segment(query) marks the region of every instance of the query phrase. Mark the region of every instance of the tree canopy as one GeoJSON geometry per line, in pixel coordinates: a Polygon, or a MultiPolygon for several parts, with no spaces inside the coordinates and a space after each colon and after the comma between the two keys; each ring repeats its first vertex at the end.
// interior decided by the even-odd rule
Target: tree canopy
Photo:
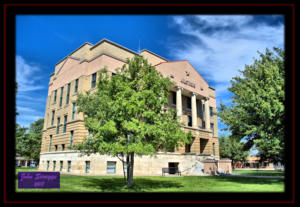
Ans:
{"type": "Polygon", "coordinates": [[[190,141],[192,135],[186,133],[180,128],[180,124],[177,118],[175,110],[167,109],[169,90],[173,84],[169,78],[163,78],[162,74],[159,72],[144,59],[140,56],[136,56],[129,60],[120,68],[116,69],[116,74],[111,76],[106,67],[96,74],[100,76],[97,85],[97,89],[93,92],[88,91],[83,94],[79,94],[75,104],[78,106],[78,112],[83,112],[85,126],[90,132],[92,136],[87,136],[83,142],[74,147],[85,154],[97,153],[106,154],[118,157],[127,167],[127,186],[132,187],[133,181],[134,155],[155,155],[158,150],[170,150],[190,141]]]}
{"type": "Polygon", "coordinates": [[[22,156],[28,159],[33,159],[38,162],[40,156],[41,144],[42,136],[42,132],[44,120],[43,118],[31,123],[29,128],[23,127],[22,127],[18,124],[16,124],[16,153],[21,156],[22,156]]]}
{"type": "Polygon", "coordinates": [[[245,65],[245,69],[241,73],[241,77],[234,77],[231,81],[231,86],[228,90],[233,93],[230,106],[221,104],[218,115],[222,121],[228,126],[233,138],[242,139],[246,139],[245,149],[248,150],[254,145],[259,151],[259,155],[262,161],[267,160],[275,163],[279,162],[284,163],[284,141],[285,119],[285,89],[284,50],[277,48],[273,48],[273,51],[266,49],[265,54],[258,52],[261,58],[255,59],[253,65],[245,65]]]}

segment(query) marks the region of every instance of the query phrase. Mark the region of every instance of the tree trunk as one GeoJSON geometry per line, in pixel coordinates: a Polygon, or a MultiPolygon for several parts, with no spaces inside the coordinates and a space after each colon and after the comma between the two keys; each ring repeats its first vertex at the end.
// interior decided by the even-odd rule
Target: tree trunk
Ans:
{"type": "MultiPolygon", "coordinates": [[[[123,164],[123,168],[124,180],[124,185],[126,185],[126,180],[125,167],[124,165],[126,165],[124,164],[128,162],[123,161],[122,164],[123,164]]],[[[127,167],[126,166],[126,168],[127,168],[127,167]]]]}
{"type": "Polygon", "coordinates": [[[128,188],[132,188],[133,184],[133,177],[134,161],[134,153],[131,153],[127,155],[127,186],[128,188]]]}

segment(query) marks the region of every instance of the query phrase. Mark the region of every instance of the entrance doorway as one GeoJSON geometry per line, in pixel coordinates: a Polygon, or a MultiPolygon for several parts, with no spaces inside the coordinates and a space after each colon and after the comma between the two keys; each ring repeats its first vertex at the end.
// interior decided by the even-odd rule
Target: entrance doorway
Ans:
{"type": "Polygon", "coordinates": [[[174,174],[178,172],[178,167],[179,163],[177,162],[169,162],[168,164],[169,170],[169,174],[174,174]]]}

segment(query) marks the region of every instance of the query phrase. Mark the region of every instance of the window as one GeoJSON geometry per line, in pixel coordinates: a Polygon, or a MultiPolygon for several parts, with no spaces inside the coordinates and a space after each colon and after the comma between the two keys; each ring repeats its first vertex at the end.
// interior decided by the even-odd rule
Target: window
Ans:
{"type": "Polygon", "coordinates": [[[65,87],[61,87],[61,91],[60,98],[59,106],[62,106],[63,92],[63,88],[65,87]]]}
{"type": "Polygon", "coordinates": [[[48,127],[49,117],[49,113],[47,113],[47,118],[46,129],[48,127]]]}
{"type": "Polygon", "coordinates": [[[58,147],[58,145],[55,145],[55,151],[57,151],[58,147]]]}
{"type": "Polygon", "coordinates": [[[191,109],[191,98],[189,97],[187,97],[187,108],[190,109],[191,109]]]}
{"type": "Polygon", "coordinates": [[[70,134],[70,149],[72,149],[73,139],[73,131],[71,131],[70,134]]]}
{"type": "Polygon", "coordinates": [[[176,92],[172,92],[173,105],[174,103],[176,106],[176,92]]]}
{"type": "Polygon", "coordinates": [[[56,165],[56,161],[53,161],[53,171],[55,171],[56,165]]]}
{"type": "Polygon", "coordinates": [[[53,103],[56,103],[57,94],[57,90],[54,91],[54,96],[53,103]]]}
{"type": "Polygon", "coordinates": [[[87,161],[85,162],[86,164],[85,172],[88,173],[90,172],[90,161],[87,161]]]}
{"type": "Polygon", "coordinates": [[[60,120],[60,116],[59,118],[58,116],[57,121],[56,134],[59,134],[59,130],[60,120]]]}
{"type": "Polygon", "coordinates": [[[98,74],[95,73],[93,74],[92,75],[91,88],[94,88],[96,85],[96,75],[98,74]]]}
{"type": "Polygon", "coordinates": [[[213,143],[213,156],[215,156],[215,143],[213,143]]]}
{"type": "Polygon", "coordinates": [[[205,128],[205,121],[202,121],[202,128],[205,128]]]}
{"type": "Polygon", "coordinates": [[[205,104],[202,104],[202,119],[204,117],[205,111],[205,104]]]}
{"type": "Polygon", "coordinates": [[[212,123],[211,122],[210,126],[212,133],[213,137],[214,135],[214,124],[212,123]]]}
{"type": "Polygon", "coordinates": [[[66,100],[66,104],[70,103],[69,102],[69,98],[70,88],[70,82],[67,87],[67,93],[66,100]]]}
{"type": "Polygon", "coordinates": [[[115,174],[116,172],[116,162],[114,161],[107,161],[107,174],[115,174]]]}
{"type": "Polygon", "coordinates": [[[51,95],[49,96],[48,107],[50,107],[51,99],[51,95]]]}
{"type": "Polygon", "coordinates": [[[92,134],[91,130],[88,130],[88,143],[90,143],[90,140],[92,136],[92,134]]]}
{"type": "Polygon", "coordinates": [[[62,150],[63,152],[65,148],[65,144],[62,144],[62,150]]]}
{"type": "Polygon", "coordinates": [[[52,135],[50,135],[49,150],[50,153],[51,150],[52,139],[52,135]]]}
{"type": "Polygon", "coordinates": [[[62,171],[63,167],[63,161],[60,161],[60,171],[62,171]]]}
{"type": "Polygon", "coordinates": [[[192,117],[190,116],[188,116],[188,126],[192,126],[192,117]]]}
{"type": "Polygon", "coordinates": [[[65,115],[64,118],[63,131],[63,133],[66,133],[66,127],[67,119],[67,115],[65,115]]]}
{"type": "Polygon", "coordinates": [[[75,118],[76,109],[76,105],[77,104],[73,103],[72,112],[72,120],[76,119],[75,118]]]}
{"type": "Polygon", "coordinates": [[[187,153],[191,152],[191,144],[186,144],[185,147],[185,152],[187,153]]]}
{"type": "Polygon", "coordinates": [[[175,147],[171,148],[169,148],[168,147],[167,152],[175,152],[175,147]]]}
{"type": "Polygon", "coordinates": [[[201,117],[203,112],[202,111],[202,101],[200,100],[196,103],[198,103],[197,110],[199,107],[199,110],[198,110],[201,117]]]}
{"type": "Polygon", "coordinates": [[[213,107],[209,107],[210,109],[210,115],[212,118],[213,114],[213,107]]]}
{"type": "Polygon", "coordinates": [[[68,165],[67,172],[70,172],[71,170],[71,161],[68,161],[68,165]]]}
{"type": "Polygon", "coordinates": [[[52,113],[51,126],[53,126],[54,122],[55,110],[53,110],[52,113]]]}
{"type": "Polygon", "coordinates": [[[75,82],[74,93],[77,93],[78,89],[78,85],[79,79],[76,79],[75,82]]]}
{"type": "Polygon", "coordinates": [[[49,168],[50,161],[47,161],[47,170],[48,172],[49,168]]]}

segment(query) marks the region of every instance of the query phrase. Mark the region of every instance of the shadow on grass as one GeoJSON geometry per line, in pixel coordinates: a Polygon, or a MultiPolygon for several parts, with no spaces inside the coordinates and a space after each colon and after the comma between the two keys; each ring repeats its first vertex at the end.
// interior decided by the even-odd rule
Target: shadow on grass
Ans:
{"type": "Polygon", "coordinates": [[[129,189],[127,189],[127,187],[124,183],[124,178],[98,178],[100,179],[94,178],[85,178],[83,183],[81,184],[85,187],[92,188],[99,190],[113,192],[138,192],[151,191],[151,189],[172,188],[179,188],[184,186],[180,184],[180,183],[172,181],[155,180],[144,178],[134,178],[133,184],[134,182],[134,184],[133,188],[129,189]]]}

